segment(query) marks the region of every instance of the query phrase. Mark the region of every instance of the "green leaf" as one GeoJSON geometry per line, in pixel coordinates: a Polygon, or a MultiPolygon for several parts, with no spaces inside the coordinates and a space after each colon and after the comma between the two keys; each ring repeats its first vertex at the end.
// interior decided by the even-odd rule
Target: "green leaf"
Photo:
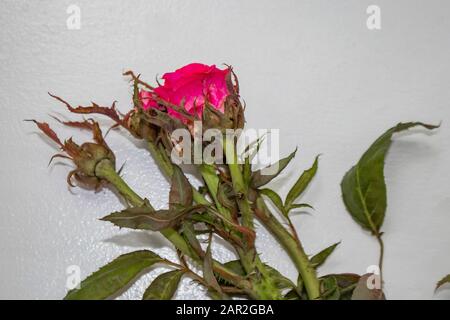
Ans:
{"type": "Polygon", "coordinates": [[[183,207],[190,206],[193,200],[193,191],[190,183],[182,171],[177,165],[173,165],[174,171],[171,180],[171,186],[169,196],[169,205],[179,205],[183,207]]]}
{"type": "Polygon", "coordinates": [[[365,229],[369,230],[375,235],[379,235],[384,218],[387,204],[386,193],[386,186],[384,178],[384,162],[386,154],[392,142],[392,137],[394,133],[400,132],[416,126],[421,126],[431,130],[439,126],[430,125],[419,122],[411,122],[409,123],[400,123],[396,126],[390,129],[375,141],[363,155],[357,164],[350,169],[345,175],[341,183],[342,194],[346,208],[358,224],[365,229]]]}
{"type": "Polygon", "coordinates": [[[283,202],[280,196],[274,191],[270,189],[266,188],[265,189],[261,189],[260,192],[264,195],[266,195],[270,199],[280,212],[284,215],[286,215],[286,213],[284,207],[283,202]]]}
{"type": "Polygon", "coordinates": [[[266,184],[276,177],[289,163],[294,157],[296,153],[297,149],[288,156],[278,161],[278,162],[267,167],[256,171],[252,174],[251,183],[252,188],[258,188],[266,184]],[[273,174],[264,174],[268,172],[272,172],[275,171],[273,174]]]}
{"type": "Polygon", "coordinates": [[[294,288],[296,287],[294,283],[289,279],[281,274],[279,271],[272,267],[266,264],[264,264],[268,272],[268,276],[273,280],[277,288],[281,290],[289,288],[294,288]]]}
{"type": "Polygon", "coordinates": [[[322,278],[321,283],[322,299],[329,300],[339,300],[340,298],[340,288],[339,288],[337,279],[333,276],[326,276],[322,278]]]}
{"type": "Polygon", "coordinates": [[[339,300],[350,300],[352,296],[353,292],[361,277],[359,275],[350,273],[344,273],[342,274],[330,274],[323,277],[324,278],[333,277],[336,279],[339,290],[340,295],[339,300]]]}
{"type": "Polygon", "coordinates": [[[294,208],[293,203],[304,191],[307,187],[315,175],[317,171],[318,167],[318,160],[319,156],[317,156],[312,167],[304,172],[299,178],[293,186],[289,192],[286,198],[284,206],[287,212],[294,208]]]}
{"type": "Polygon", "coordinates": [[[368,282],[370,277],[373,277],[377,275],[371,274],[366,274],[362,276],[361,276],[356,287],[353,292],[351,299],[352,300],[385,300],[385,298],[384,294],[381,289],[372,288],[368,288],[368,282]]]}
{"type": "Polygon", "coordinates": [[[156,211],[146,206],[129,208],[119,212],[115,212],[100,219],[102,220],[110,222],[117,226],[133,229],[157,231],[173,227],[186,217],[196,212],[201,212],[207,209],[202,204],[179,210],[172,209],[170,210],[158,210],[156,211]]]}
{"type": "Polygon", "coordinates": [[[181,279],[184,274],[184,272],[180,270],[176,270],[164,273],[155,278],[148,288],[146,290],[143,296],[143,300],[170,300],[176,292],[178,285],[181,279]]]}
{"type": "Polygon", "coordinates": [[[445,284],[450,283],[450,274],[448,275],[443,278],[437,283],[436,290],[438,289],[445,284]]]}
{"type": "Polygon", "coordinates": [[[164,262],[162,258],[151,251],[143,250],[122,255],[111,262],[104,266],[81,282],[80,288],[69,291],[65,298],[67,300],[90,300],[105,299],[115,294],[132,282],[141,272],[157,263],[164,262]]]}
{"type": "Polygon", "coordinates": [[[329,255],[331,255],[331,254],[340,243],[341,242],[338,242],[326,248],[318,253],[312,257],[310,261],[314,268],[315,267],[316,268],[320,266],[325,262],[329,255]]]}

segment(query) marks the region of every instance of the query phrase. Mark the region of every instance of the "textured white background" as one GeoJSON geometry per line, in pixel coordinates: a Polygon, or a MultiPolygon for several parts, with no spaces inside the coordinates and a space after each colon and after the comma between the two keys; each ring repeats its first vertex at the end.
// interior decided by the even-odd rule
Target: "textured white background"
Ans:
{"type": "MultiPolygon", "coordinates": [[[[107,189],[96,194],[79,188],[69,190],[64,179],[70,167],[62,165],[45,166],[56,149],[29,123],[21,122],[27,118],[49,119],[48,113],[64,112],[63,108],[46,94],[48,90],[76,104],[88,104],[91,99],[106,105],[117,99],[120,111],[130,108],[130,87],[120,73],[129,68],[141,73],[148,80],[192,61],[214,64],[231,63],[240,77],[242,95],[247,103],[248,127],[281,128],[281,150],[286,154],[299,144],[297,156],[288,173],[272,184],[284,194],[299,172],[311,164],[315,155],[322,152],[319,174],[303,200],[316,206],[315,213],[294,218],[308,253],[313,253],[336,241],[343,242],[319,273],[342,272],[364,273],[368,266],[377,262],[377,242],[354,223],[345,210],[340,197],[339,181],[343,175],[377,136],[399,121],[419,120],[434,123],[443,122],[442,128],[432,136],[420,133],[397,136],[386,162],[389,205],[384,227],[386,248],[385,275],[387,297],[393,299],[450,298],[449,290],[433,295],[435,282],[450,271],[450,188],[450,108],[450,42],[450,3],[446,1],[177,1],[9,1],[0,3],[0,298],[60,299],[65,295],[66,267],[73,264],[80,266],[84,277],[119,254],[150,246],[166,257],[174,257],[171,250],[159,235],[118,229],[97,219],[123,206],[115,195],[107,189]],[[382,9],[382,31],[369,31],[366,27],[366,7],[374,2],[382,9]],[[66,8],[74,2],[81,7],[82,30],[68,30],[66,8]]],[[[148,197],[158,207],[165,206],[168,187],[144,148],[125,134],[112,133],[107,137],[121,164],[126,161],[124,177],[139,193],[148,197]]],[[[264,230],[260,228],[258,242],[264,259],[294,279],[296,273],[288,258],[264,230]]],[[[156,270],[139,280],[121,299],[139,298],[147,285],[161,270],[156,270]]],[[[176,295],[179,299],[204,297],[203,293],[186,279],[176,295]]],[[[214,254],[219,260],[233,257],[226,250],[218,248],[214,254]]],[[[50,121],[63,136],[73,134],[50,121]]],[[[75,138],[82,142],[86,135],[75,131],[75,138]]]]}

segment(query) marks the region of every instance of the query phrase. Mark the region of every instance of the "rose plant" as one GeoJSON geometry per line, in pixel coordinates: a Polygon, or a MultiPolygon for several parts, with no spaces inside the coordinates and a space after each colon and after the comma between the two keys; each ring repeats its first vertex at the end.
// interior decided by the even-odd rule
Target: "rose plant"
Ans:
{"type": "MultiPolygon", "coordinates": [[[[65,105],[70,112],[83,115],[96,114],[107,116],[114,122],[113,127],[122,127],[135,138],[145,140],[151,155],[170,183],[169,203],[165,209],[155,210],[149,200],[139,195],[131,189],[117,171],[114,152],[107,145],[99,125],[95,120],[71,121],[60,121],[65,125],[92,131],[94,141],[78,145],[71,139],[62,142],[48,124],[33,120],[43,132],[59,146],[64,153],[56,156],[70,159],[76,167],[67,177],[69,185],[74,178],[79,184],[100,187],[107,183],[122,195],[129,205],[121,211],[112,213],[102,218],[118,227],[159,232],[172,243],[179,257],[178,261],[171,261],[149,250],[136,251],[122,255],[92,274],[81,283],[80,288],[69,291],[65,299],[104,299],[115,295],[129,285],[143,271],[155,265],[164,265],[174,269],[157,277],[143,294],[143,299],[171,299],[182,277],[190,277],[205,287],[210,297],[217,299],[240,297],[255,299],[319,300],[324,299],[384,299],[381,274],[358,275],[353,273],[318,275],[317,270],[339,244],[333,244],[312,256],[306,253],[289,215],[298,208],[306,209],[312,206],[296,201],[302,196],[318,170],[318,158],[301,174],[284,199],[275,191],[265,186],[277,177],[295,156],[295,152],[269,166],[271,170],[256,169],[250,160],[258,151],[259,141],[248,145],[243,162],[239,162],[236,136],[228,136],[227,130],[244,128],[244,108],[240,99],[238,80],[231,67],[219,68],[198,63],[192,63],[162,76],[163,83],[152,86],[130,71],[124,73],[131,81],[133,89],[132,108],[123,116],[113,106],[106,107],[95,104],[75,107],[59,97],[50,95],[65,105]],[[192,140],[211,128],[219,131],[221,153],[217,151],[220,163],[193,163],[204,184],[198,189],[191,184],[180,166],[172,159],[171,155],[187,153],[173,135],[176,130],[185,129],[192,140]],[[256,236],[255,219],[267,228],[288,254],[298,271],[298,280],[294,282],[262,260],[255,245],[256,236]],[[211,257],[211,243],[214,235],[227,241],[235,252],[237,259],[222,264],[211,257]],[[201,133],[196,129],[195,122],[201,122],[201,133]]],[[[386,212],[386,185],[384,179],[384,159],[395,133],[414,127],[423,127],[430,130],[438,127],[418,122],[397,124],[377,139],[354,166],[345,174],[341,186],[344,204],[357,223],[372,233],[380,243],[380,271],[383,259],[382,223],[386,212]]],[[[203,140],[201,148],[206,149],[212,142],[203,140]]],[[[449,280],[448,275],[439,285],[449,280]]]]}

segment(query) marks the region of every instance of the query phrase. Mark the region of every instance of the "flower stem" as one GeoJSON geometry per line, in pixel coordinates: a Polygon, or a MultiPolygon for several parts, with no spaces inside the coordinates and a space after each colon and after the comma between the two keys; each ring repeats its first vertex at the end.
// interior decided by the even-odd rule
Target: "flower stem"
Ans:
{"type": "Polygon", "coordinates": [[[315,270],[312,266],[303,248],[299,239],[295,239],[282,225],[272,214],[269,210],[261,197],[258,197],[257,202],[257,209],[255,213],[258,218],[277,239],[287,251],[295,265],[301,276],[307,292],[308,296],[311,300],[316,300],[320,299],[320,285],[315,270]]]}

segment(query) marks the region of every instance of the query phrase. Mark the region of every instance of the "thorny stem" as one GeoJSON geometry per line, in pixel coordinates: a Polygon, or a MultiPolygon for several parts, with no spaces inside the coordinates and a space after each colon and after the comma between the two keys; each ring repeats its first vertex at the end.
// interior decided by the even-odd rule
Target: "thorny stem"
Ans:
{"type": "MultiPolygon", "coordinates": [[[[223,140],[224,144],[223,146],[227,163],[230,173],[234,191],[239,197],[237,201],[242,217],[242,225],[254,231],[253,214],[248,198],[248,189],[245,183],[241,169],[238,163],[236,146],[235,143],[234,136],[230,137],[225,135],[223,140]]],[[[270,282],[265,285],[273,286],[275,284],[271,282],[269,273],[266,267],[260,259],[254,247],[254,243],[248,245],[249,247],[248,252],[240,252],[241,261],[244,268],[249,274],[255,271],[255,269],[261,272],[263,278],[265,278],[270,282]]],[[[270,299],[278,299],[282,296],[276,289],[270,299]]],[[[262,288],[265,286],[261,280],[262,288]]]]}
{"type": "Polygon", "coordinates": [[[296,230],[294,224],[292,222],[291,218],[288,216],[286,217],[293,236],[298,245],[301,246],[301,243],[296,230]]]}
{"type": "Polygon", "coordinates": [[[257,206],[263,210],[255,210],[256,215],[263,225],[265,225],[269,231],[273,234],[286,250],[290,256],[301,276],[305,286],[308,296],[312,300],[316,300],[320,299],[320,285],[314,268],[311,264],[308,257],[303,248],[300,241],[295,239],[272,214],[267,207],[263,199],[259,197],[257,200],[257,206]]]}

